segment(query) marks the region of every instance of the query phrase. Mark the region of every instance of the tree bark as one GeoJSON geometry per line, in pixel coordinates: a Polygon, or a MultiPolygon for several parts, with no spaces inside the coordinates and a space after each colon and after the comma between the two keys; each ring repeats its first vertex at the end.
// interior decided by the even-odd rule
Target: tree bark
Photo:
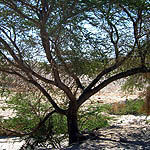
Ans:
{"type": "Polygon", "coordinates": [[[70,145],[79,141],[79,137],[78,139],[79,135],[79,132],[77,118],[77,112],[73,113],[75,114],[68,114],[67,117],[68,133],[69,135],[69,145],[70,145]]]}

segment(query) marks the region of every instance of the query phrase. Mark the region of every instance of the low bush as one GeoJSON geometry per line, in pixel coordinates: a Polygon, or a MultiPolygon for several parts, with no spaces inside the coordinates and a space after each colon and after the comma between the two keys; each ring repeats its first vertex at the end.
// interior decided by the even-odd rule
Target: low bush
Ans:
{"type": "MultiPolygon", "coordinates": [[[[0,130],[0,134],[3,135],[14,135],[18,136],[20,135],[16,133],[20,133],[24,134],[32,132],[39,122],[44,119],[44,117],[48,112],[51,108],[51,106],[43,101],[39,100],[38,98],[31,94],[29,95],[24,94],[26,93],[13,93],[10,98],[6,101],[7,106],[3,107],[4,111],[6,109],[11,109],[14,111],[15,115],[16,116],[5,119],[1,119],[0,121],[0,125],[6,129],[8,129],[9,130],[5,130],[2,128],[0,130]],[[11,134],[10,133],[11,129],[13,131],[18,131],[11,134]]],[[[28,135],[23,138],[26,142],[22,149],[27,149],[29,146],[31,150],[33,148],[31,148],[34,144],[34,147],[41,145],[47,147],[47,144],[54,148],[60,148],[62,140],[67,139],[68,135],[67,134],[67,120],[65,116],[55,113],[54,114],[50,116],[48,120],[35,132],[31,133],[33,134],[28,135]],[[30,144],[31,142],[32,140],[32,144],[30,144]]],[[[85,129],[92,130],[96,128],[98,128],[105,127],[109,125],[107,120],[110,119],[107,117],[102,115],[101,112],[106,111],[110,106],[106,105],[100,106],[97,105],[96,107],[89,107],[88,110],[84,111],[79,111],[78,116],[79,114],[79,127],[80,131],[84,131],[85,129]]]]}
{"type": "Polygon", "coordinates": [[[79,126],[81,131],[83,131],[87,129],[90,131],[91,130],[98,128],[106,127],[109,126],[108,120],[112,118],[107,116],[108,115],[103,115],[102,112],[108,112],[109,108],[110,110],[110,105],[104,104],[106,105],[101,105],[97,104],[94,106],[89,107],[86,111],[80,111],[79,114],[80,114],[79,117],[79,126]]]}
{"type": "Polygon", "coordinates": [[[128,114],[137,115],[141,115],[146,114],[141,110],[143,110],[144,102],[144,101],[145,100],[141,99],[132,100],[131,99],[127,101],[122,103],[117,103],[111,104],[111,109],[109,111],[110,114],[121,115],[130,115],[128,114]]]}

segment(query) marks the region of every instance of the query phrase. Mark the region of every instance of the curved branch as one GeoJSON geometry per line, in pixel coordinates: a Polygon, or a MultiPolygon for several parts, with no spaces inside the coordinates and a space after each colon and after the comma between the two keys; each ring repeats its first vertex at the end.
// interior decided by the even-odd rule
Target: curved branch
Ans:
{"type": "Polygon", "coordinates": [[[105,75],[116,69],[120,66],[131,56],[135,49],[136,43],[135,43],[132,49],[126,56],[127,57],[125,57],[121,60],[117,62],[112,66],[109,67],[105,69],[100,73],[97,75],[97,76],[89,85],[84,91],[83,94],[86,93],[92,89],[104,75],[105,75]]]}
{"type": "Polygon", "coordinates": [[[15,42],[15,41],[12,40],[12,38],[8,36],[8,34],[4,31],[6,30],[3,30],[0,26],[0,29],[6,36],[10,41],[16,49],[19,55],[20,60],[23,61],[22,58],[21,52],[20,51],[18,47],[15,42]]]}
{"type": "Polygon", "coordinates": [[[127,9],[120,4],[119,3],[119,7],[126,13],[133,23],[135,23],[134,19],[133,18],[127,9]]]}
{"type": "Polygon", "coordinates": [[[31,132],[26,134],[27,135],[31,135],[37,131],[49,118],[51,116],[55,113],[57,112],[55,110],[51,112],[46,115],[43,120],[39,122],[37,126],[33,129],[32,130],[31,132]]]}
{"type": "Polygon", "coordinates": [[[118,48],[119,34],[116,26],[109,20],[108,21],[108,25],[110,25],[111,31],[107,31],[109,34],[110,35],[110,39],[114,46],[116,58],[116,61],[118,61],[119,53],[118,48]],[[116,36],[117,38],[115,42],[113,35],[114,32],[113,27],[115,30],[116,36]]]}
{"type": "Polygon", "coordinates": [[[4,67],[6,68],[0,68],[0,71],[3,72],[4,72],[8,74],[16,75],[23,79],[24,81],[29,82],[28,78],[27,78],[24,76],[23,76],[15,70],[8,68],[4,67]]]}
{"type": "Polygon", "coordinates": [[[17,131],[16,131],[9,129],[6,128],[1,125],[0,128],[4,130],[12,133],[16,135],[14,136],[20,136],[21,137],[26,135],[27,134],[17,131]]]}
{"type": "Polygon", "coordinates": [[[59,107],[58,106],[52,98],[44,88],[39,84],[38,85],[38,81],[37,83],[34,79],[31,78],[28,82],[29,82],[36,86],[43,94],[45,96],[55,109],[56,111],[57,112],[61,114],[64,114],[65,116],[66,113],[67,112],[59,107]]]}
{"type": "MultiPolygon", "coordinates": [[[[57,86],[55,82],[51,80],[49,80],[43,77],[35,72],[30,68],[25,65],[24,64],[22,58],[21,60],[17,58],[16,54],[15,54],[8,44],[0,37],[0,40],[6,48],[10,53],[11,55],[18,64],[18,65],[16,64],[8,58],[1,52],[0,52],[5,59],[14,66],[20,69],[22,69],[22,71],[27,72],[29,72],[36,77],[41,80],[47,83],[49,83],[53,85],[57,86]]],[[[19,53],[20,53],[20,50],[19,49],[15,43],[10,37],[8,37],[12,43],[19,53]]],[[[7,34],[6,36],[8,36],[7,34]]]]}
{"type": "MultiPolygon", "coordinates": [[[[65,92],[69,99],[71,100],[75,100],[75,98],[71,91],[66,85],[62,83],[60,79],[58,70],[57,69],[55,64],[55,66],[53,65],[55,62],[51,60],[49,60],[53,62],[51,63],[53,67],[53,69],[55,81],[49,80],[41,76],[35,72],[33,70],[23,63],[23,60],[18,59],[17,55],[14,52],[5,40],[0,37],[0,42],[3,44],[10,54],[14,59],[17,63],[18,64],[17,66],[14,62],[10,61],[10,63],[11,63],[16,67],[22,70],[23,72],[32,74],[33,75],[39,79],[47,83],[53,84],[54,85],[58,87],[65,92]]],[[[46,46],[45,48],[48,54],[47,54],[49,59],[52,59],[52,56],[49,55],[51,55],[49,47],[50,46],[46,44],[46,45],[44,43],[44,46],[46,46]]],[[[12,44],[14,44],[13,42],[12,44]]],[[[9,60],[8,58],[7,60],[9,60]]]]}
{"type": "Polygon", "coordinates": [[[24,5],[32,9],[32,10],[37,12],[38,11],[40,10],[35,6],[31,5],[28,3],[27,3],[23,0],[17,0],[20,2],[24,5]]]}
{"type": "Polygon", "coordinates": [[[3,44],[10,54],[19,65],[20,63],[20,62],[18,58],[14,52],[9,45],[4,39],[0,37],[0,42],[3,44]]]}
{"type": "Polygon", "coordinates": [[[31,135],[35,133],[48,119],[49,117],[53,115],[56,111],[55,110],[51,112],[46,115],[43,120],[38,123],[34,129],[32,129],[32,131],[28,133],[24,133],[12,130],[6,128],[2,126],[0,128],[1,128],[14,134],[18,136],[19,136],[23,137],[21,136],[31,135]]]}
{"type": "Polygon", "coordinates": [[[24,76],[23,76],[19,73],[13,70],[9,71],[11,70],[8,68],[2,69],[4,68],[0,68],[0,71],[10,74],[13,74],[18,76],[27,82],[31,83],[39,89],[48,100],[53,106],[57,112],[61,114],[65,114],[66,112],[66,111],[58,107],[58,106],[52,98],[44,88],[34,80],[31,78],[33,77],[27,76],[32,79],[30,79],[30,80],[24,76]]]}
{"type": "Polygon", "coordinates": [[[58,87],[64,91],[71,101],[74,101],[75,99],[75,97],[69,88],[70,87],[68,87],[63,83],[62,82],[60,78],[59,72],[58,71],[58,67],[54,59],[53,58],[52,53],[51,55],[50,43],[48,34],[45,29],[44,24],[41,28],[41,38],[44,49],[48,60],[52,67],[52,69],[54,76],[55,81],[54,81],[57,86],[58,87]]]}
{"type": "Polygon", "coordinates": [[[8,0],[3,0],[3,1],[8,7],[12,9],[16,12],[17,12],[20,17],[25,18],[36,24],[38,26],[39,26],[39,22],[34,19],[33,19],[26,15],[20,10],[18,8],[16,4],[15,6],[15,4],[12,0],[6,1],[8,0]]]}
{"type": "Polygon", "coordinates": [[[112,82],[122,78],[126,77],[139,73],[145,73],[150,72],[150,69],[148,69],[145,67],[139,67],[137,68],[133,68],[135,69],[128,70],[124,72],[119,73],[105,80],[97,86],[89,91],[88,93],[84,94],[82,94],[79,98],[77,102],[78,108],[89,98],[93,95],[99,91],[103,88],[105,87],[112,82]]]}
{"type": "Polygon", "coordinates": [[[134,32],[134,36],[136,44],[138,45],[138,26],[137,25],[139,21],[140,17],[138,15],[138,17],[135,21],[127,9],[120,4],[119,5],[121,9],[122,7],[122,9],[128,16],[132,22],[133,24],[134,32]]]}

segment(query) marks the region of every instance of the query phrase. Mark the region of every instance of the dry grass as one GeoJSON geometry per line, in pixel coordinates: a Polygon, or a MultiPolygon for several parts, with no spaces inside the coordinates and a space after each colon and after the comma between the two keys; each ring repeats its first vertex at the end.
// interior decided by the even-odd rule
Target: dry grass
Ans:
{"type": "Polygon", "coordinates": [[[116,102],[112,104],[112,112],[116,114],[120,111],[125,108],[125,103],[122,103],[116,102]]]}
{"type": "Polygon", "coordinates": [[[148,87],[147,87],[145,92],[143,94],[145,93],[145,102],[143,106],[141,111],[147,114],[145,115],[148,116],[150,115],[150,86],[148,87]]]}

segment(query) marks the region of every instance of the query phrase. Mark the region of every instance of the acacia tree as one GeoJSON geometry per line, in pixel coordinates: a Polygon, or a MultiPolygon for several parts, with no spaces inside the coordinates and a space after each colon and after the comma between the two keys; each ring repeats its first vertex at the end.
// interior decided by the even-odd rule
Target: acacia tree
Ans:
{"type": "MultiPolygon", "coordinates": [[[[78,111],[81,105],[91,97],[110,83],[116,80],[129,76],[140,73],[150,72],[150,68],[149,57],[150,53],[149,44],[149,35],[150,31],[149,27],[150,23],[149,10],[149,2],[141,0],[139,1],[124,1],[118,2],[101,0],[103,1],[90,0],[85,2],[80,0],[60,0],[56,1],[50,0],[0,0],[0,7],[1,11],[0,18],[0,71],[9,74],[16,76],[33,85],[44,95],[53,107],[53,111],[66,116],[68,129],[69,139],[70,144],[79,140],[79,132],[77,118],[78,111]],[[47,87],[54,87],[62,91],[66,97],[67,101],[65,108],[57,103],[57,99],[52,96],[51,90],[47,90],[47,87]],[[83,75],[92,75],[90,83],[85,83],[80,77],[83,75]],[[70,84],[66,84],[66,79],[74,83],[73,89],[70,84]]],[[[51,112],[50,112],[41,123],[44,122],[51,112]]]]}

